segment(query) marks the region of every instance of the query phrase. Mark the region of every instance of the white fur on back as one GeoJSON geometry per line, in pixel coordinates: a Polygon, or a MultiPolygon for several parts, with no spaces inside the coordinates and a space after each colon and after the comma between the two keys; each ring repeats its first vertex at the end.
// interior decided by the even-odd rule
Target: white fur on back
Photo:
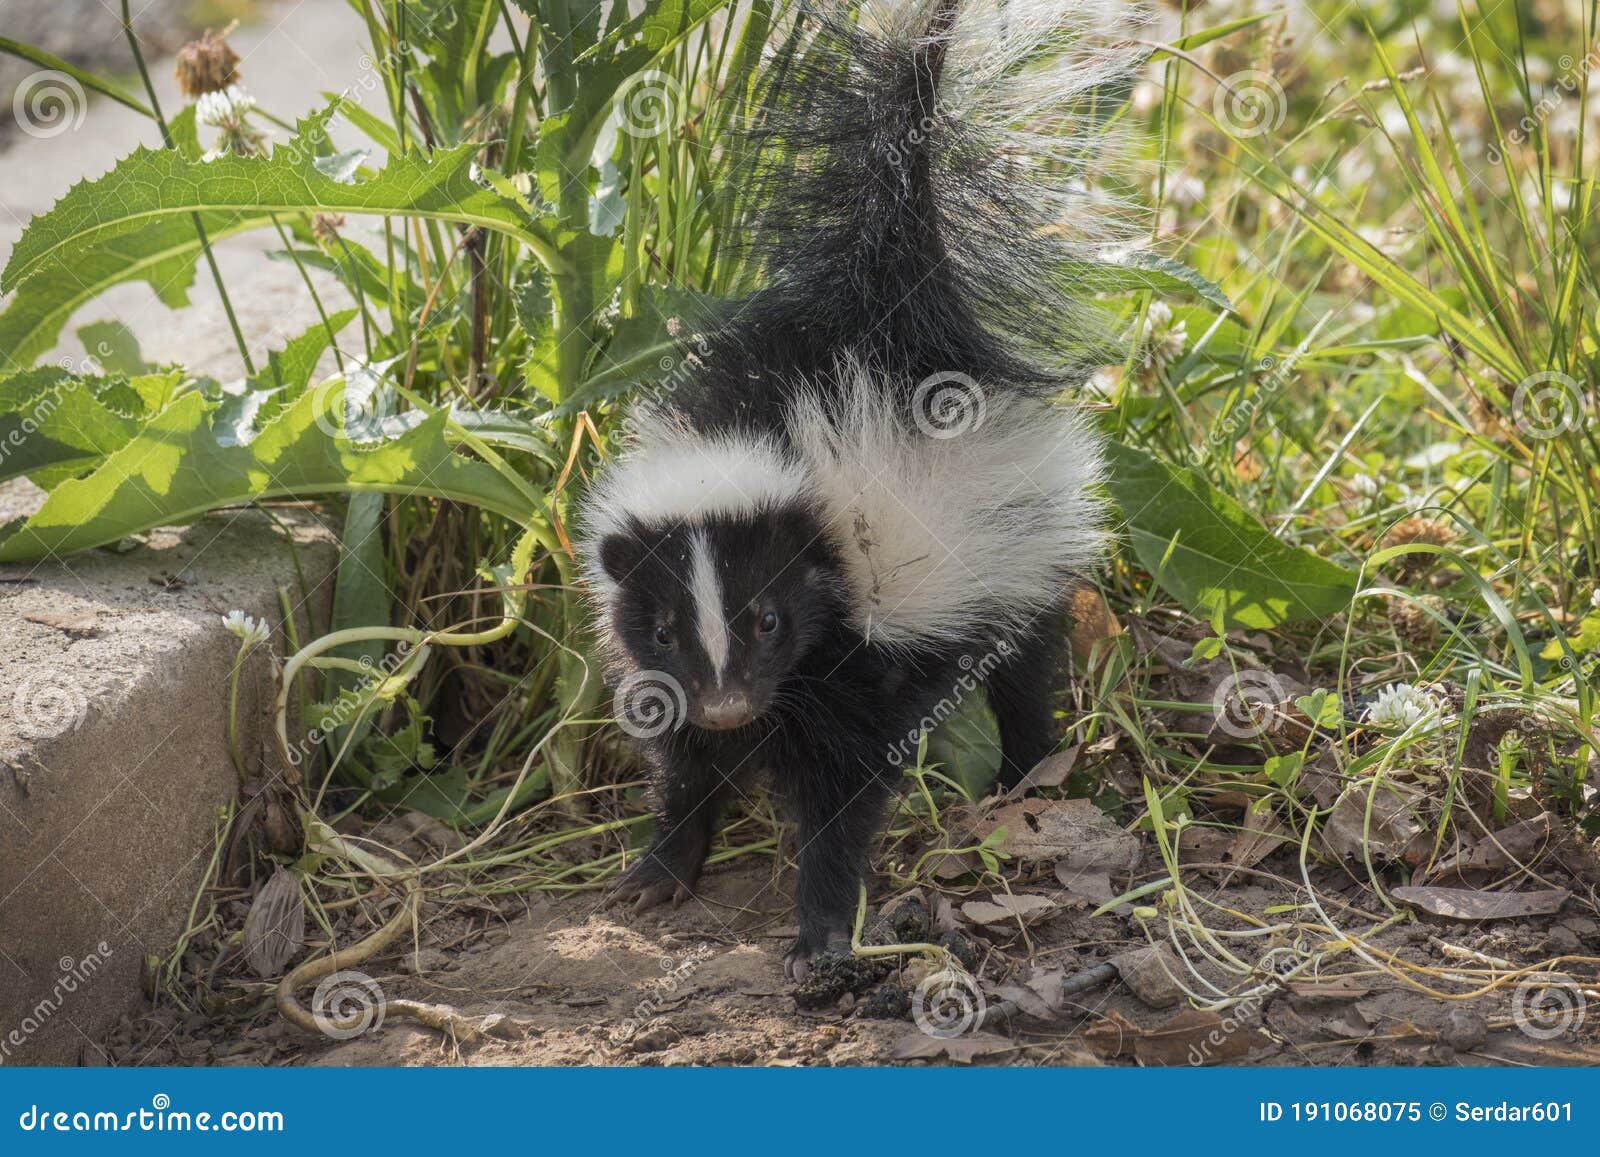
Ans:
{"type": "Polygon", "coordinates": [[[817,391],[802,394],[790,413],[790,435],[812,474],[832,536],[845,561],[859,628],[871,640],[890,647],[972,638],[975,619],[997,631],[1024,630],[1038,614],[1061,604],[1067,575],[1094,565],[1103,547],[1102,511],[1092,488],[1101,475],[1097,441],[1075,410],[1044,401],[997,392],[968,413],[971,427],[947,437],[931,437],[901,419],[861,371],[850,371],[850,387],[828,401],[817,391]]]}
{"type": "MultiPolygon", "coordinates": [[[[879,385],[857,367],[845,366],[837,388],[802,390],[791,403],[788,419],[790,450],[756,438],[702,438],[656,413],[636,425],[642,436],[588,493],[583,520],[584,553],[591,557],[603,538],[626,527],[631,517],[642,523],[693,522],[714,515],[753,515],[781,505],[800,503],[818,512],[845,565],[856,626],[870,641],[890,648],[961,641],[980,633],[1024,630],[1036,616],[1061,604],[1065,578],[1096,563],[1104,545],[1103,513],[1093,487],[1101,475],[1097,440],[1073,408],[999,391],[982,398],[981,419],[953,436],[934,438],[900,416],[879,385]]],[[[597,593],[609,602],[614,587],[598,565],[587,568],[597,593]]]]}

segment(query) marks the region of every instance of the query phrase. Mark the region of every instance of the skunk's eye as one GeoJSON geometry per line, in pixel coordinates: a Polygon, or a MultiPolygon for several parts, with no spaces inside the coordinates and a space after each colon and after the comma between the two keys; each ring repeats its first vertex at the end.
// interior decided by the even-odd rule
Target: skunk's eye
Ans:
{"type": "Polygon", "coordinates": [[[778,629],[780,619],[776,612],[768,610],[761,617],[758,623],[758,632],[762,635],[770,635],[778,629]]]}
{"type": "Polygon", "coordinates": [[[671,631],[665,625],[660,625],[655,629],[654,636],[655,642],[662,647],[671,647],[673,640],[673,636],[671,631]]]}

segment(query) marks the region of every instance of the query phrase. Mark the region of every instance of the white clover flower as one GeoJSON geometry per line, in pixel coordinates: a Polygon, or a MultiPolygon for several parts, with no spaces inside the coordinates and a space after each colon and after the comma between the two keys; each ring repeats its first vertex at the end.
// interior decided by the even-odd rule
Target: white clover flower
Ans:
{"type": "Polygon", "coordinates": [[[1133,336],[1141,351],[1139,375],[1144,380],[1152,379],[1183,354],[1187,344],[1186,321],[1173,322],[1172,310],[1164,302],[1153,301],[1148,308],[1142,323],[1133,336]]]}
{"type": "Polygon", "coordinates": [[[1106,400],[1114,397],[1120,384],[1121,371],[1120,367],[1102,366],[1097,369],[1085,380],[1084,387],[1088,392],[1106,400]]]}
{"type": "Polygon", "coordinates": [[[1379,487],[1375,479],[1365,473],[1360,473],[1350,480],[1351,488],[1358,496],[1369,499],[1378,495],[1379,487]]]}
{"type": "Polygon", "coordinates": [[[1366,723],[1385,730],[1403,730],[1440,711],[1440,703],[1431,693],[1407,683],[1394,683],[1382,689],[1373,703],[1366,708],[1363,718],[1366,723]]]}
{"type": "Polygon", "coordinates": [[[222,616],[222,624],[225,629],[236,636],[249,648],[265,641],[270,637],[270,628],[264,620],[259,621],[240,610],[235,609],[222,616]]]}
{"type": "Polygon", "coordinates": [[[233,84],[220,91],[204,93],[196,101],[196,118],[202,124],[223,129],[237,128],[243,121],[245,116],[256,107],[256,100],[241,85],[233,84]]]}
{"type": "Polygon", "coordinates": [[[1600,610],[1600,588],[1591,592],[1590,603],[1591,609],[1600,610]]]}

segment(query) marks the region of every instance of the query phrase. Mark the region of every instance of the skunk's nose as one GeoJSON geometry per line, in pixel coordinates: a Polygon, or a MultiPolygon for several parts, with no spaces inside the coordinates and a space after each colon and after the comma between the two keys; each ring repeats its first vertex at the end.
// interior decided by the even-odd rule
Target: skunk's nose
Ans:
{"type": "Polygon", "coordinates": [[[755,714],[748,697],[744,693],[732,692],[705,703],[702,709],[703,726],[712,730],[727,730],[739,727],[751,721],[755,714]]]}

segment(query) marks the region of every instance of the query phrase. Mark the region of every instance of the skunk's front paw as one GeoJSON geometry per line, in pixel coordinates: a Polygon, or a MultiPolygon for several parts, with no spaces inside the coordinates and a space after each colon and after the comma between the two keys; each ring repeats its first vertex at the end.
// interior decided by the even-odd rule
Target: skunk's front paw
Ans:
{"type": "Polygon", "coordinates": [[[675,908],[692,896],[691,884],[675,878],[659,861],[648,855],[639,861],[612,885],[604,900],[604,907],[608,909],[623,905],[630,905],[636,914],[670,901],[675,908]]]}
{"type": "Polygon", "coordinates": [[[805,981],[811,970],[813,960],[826,954],[850,955],[850,939],[847,932],[837,931],[825,935],[801,936],[796,941],[784,958],[784,970],[786,978],[797,983],[805,981]]]}

